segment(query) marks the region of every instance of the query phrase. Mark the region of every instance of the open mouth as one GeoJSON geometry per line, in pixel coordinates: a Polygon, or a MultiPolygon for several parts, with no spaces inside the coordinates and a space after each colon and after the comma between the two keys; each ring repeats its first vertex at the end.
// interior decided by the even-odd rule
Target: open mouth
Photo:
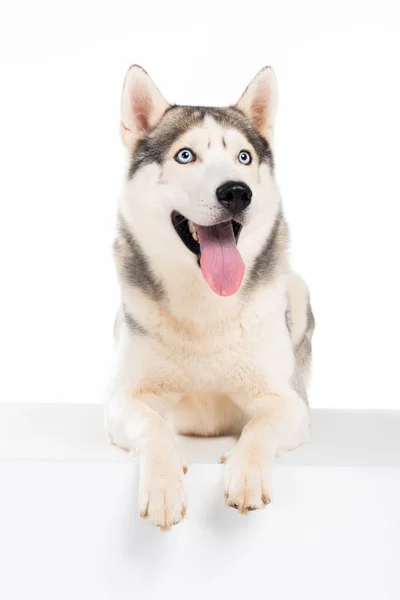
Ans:
{"type": "Polygon", "coordinates": [[[240,287],[244,274],[244,263],[236,246],[243,226],[236,221],[232,220],[210,226],[201,226],[192,222],[176,211],[172,212],[171,219],[175,230],[187,248],[199,258],[199,262],[203,276],[213,291],[220,296],[229,296],[234,294],[240,287]]]}
{"type": "MultiPolygon", "coordinates": [[[[198,232],[197,230],[200,226],[196,225],[191,221],[186,218],[177,211],[173,211],[171,217],[174,228],[183,242],[187,247],[190,250],[200,258],[201,254],[201,250],[199,242],[198,232]]],[[[231,224],[236,243],[237,244],[242,229],[242,225],[236,221],[232,220],[218,225],[210,226],[210,229],[219,227],[221,225],[226,225],[231,224]]]]}

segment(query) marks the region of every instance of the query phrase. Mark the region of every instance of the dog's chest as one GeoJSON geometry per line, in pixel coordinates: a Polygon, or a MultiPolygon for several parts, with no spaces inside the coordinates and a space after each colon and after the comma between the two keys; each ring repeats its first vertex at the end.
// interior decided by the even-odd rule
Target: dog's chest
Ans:
{"type": "Polygon", "coordinates": [[[154,355],[174,389],[184,392],[205,391],[236,393],[251,389],[257,390],[266,388],[266,361],[271,362],[272,358],[270,350],[272,339],[265,325],[257,328],[245,327],[238,321],[222,327],[204,328],[204,332],[196,331],[190,335],[186,332],[164,330],[161,339],[156,346],[154,355]]]}
{"type": "Polygon", "coordinates": [[[217,319],[215,311],[207,310],[199,304],[187,303],[176,308],[174,302],[174,312],[161,307],[155,312],[147,314],[147,319],[143,321],[149,335],[136,335],[134,362],[140,356],[139,378],[145,389],[161,389],[165,392],[180,393],[202,391],[233,394],[247,392],[262,393],[270,387],[276,387],[277,380],[290,376],[293,358],[291,343],[285,321],[286,298],[279,288],[277,292],[270,288],[242,306],[232,303],[224,305],[225,311],[220,310],[217,319]]]}

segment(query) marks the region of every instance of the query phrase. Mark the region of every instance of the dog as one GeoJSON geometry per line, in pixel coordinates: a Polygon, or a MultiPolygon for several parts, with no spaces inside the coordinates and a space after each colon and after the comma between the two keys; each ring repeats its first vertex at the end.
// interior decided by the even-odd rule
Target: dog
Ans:
{"type": "Polygon", "coordinates": [[[121,306],[115,321],[116,365],[106,404],[106,423],[111,442],[125,449],[139,451],[139,515],[166,531],[185,517],[187,501],[183,482],[186,468],[178,451],[175,435],[212,436],[240,434],[236,447],[220,460],[224,463],[225,502],[243,513],[264,508],[271,500],[271,471],[276,453],[295,448],[308,440],[310,419],[307,395],[314,321],[307,286],[290,268],[287,259],[288,231],[274,175],[273,135],[277,103],[277,86],[274,71],[266,66],[252,80],[235,106],[221,108],[169,105],[145,70],[135,64],[129,69],[124,82],[121,104],[121,136],[130,156],[125,185],[119,204],[114,252],[121,292],[121,306]]]}

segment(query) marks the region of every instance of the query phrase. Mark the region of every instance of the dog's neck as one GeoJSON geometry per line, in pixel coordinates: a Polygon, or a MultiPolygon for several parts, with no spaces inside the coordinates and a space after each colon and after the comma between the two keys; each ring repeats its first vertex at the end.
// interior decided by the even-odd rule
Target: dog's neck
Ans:
{"type": "Polygon", "coordinates": [[[229,297],[221,297],[217,295],[211,290],[201,274],[201,269],[196,265],[179,269],[171,270],[164,280],[166,295],[166,309],[172,313],[176,318],[198,323],[205,322],[219,322],[231,319],[237,318],[243,305],[243,295],[240,291],[234,295],[229,297]]]}

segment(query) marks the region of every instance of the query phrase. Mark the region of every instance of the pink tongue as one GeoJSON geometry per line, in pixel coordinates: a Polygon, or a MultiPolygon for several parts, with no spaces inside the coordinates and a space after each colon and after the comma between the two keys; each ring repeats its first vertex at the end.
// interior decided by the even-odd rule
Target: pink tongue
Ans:
{"type": "Polygon", "coordinates": [[[245,267],[237,248],[231,221],[217,225],[208,227],[196,225],[201,251],[200,263],[203,276],[213,291],[220,296],[231,296],[239,289],[244,275],[245,267]]]}

